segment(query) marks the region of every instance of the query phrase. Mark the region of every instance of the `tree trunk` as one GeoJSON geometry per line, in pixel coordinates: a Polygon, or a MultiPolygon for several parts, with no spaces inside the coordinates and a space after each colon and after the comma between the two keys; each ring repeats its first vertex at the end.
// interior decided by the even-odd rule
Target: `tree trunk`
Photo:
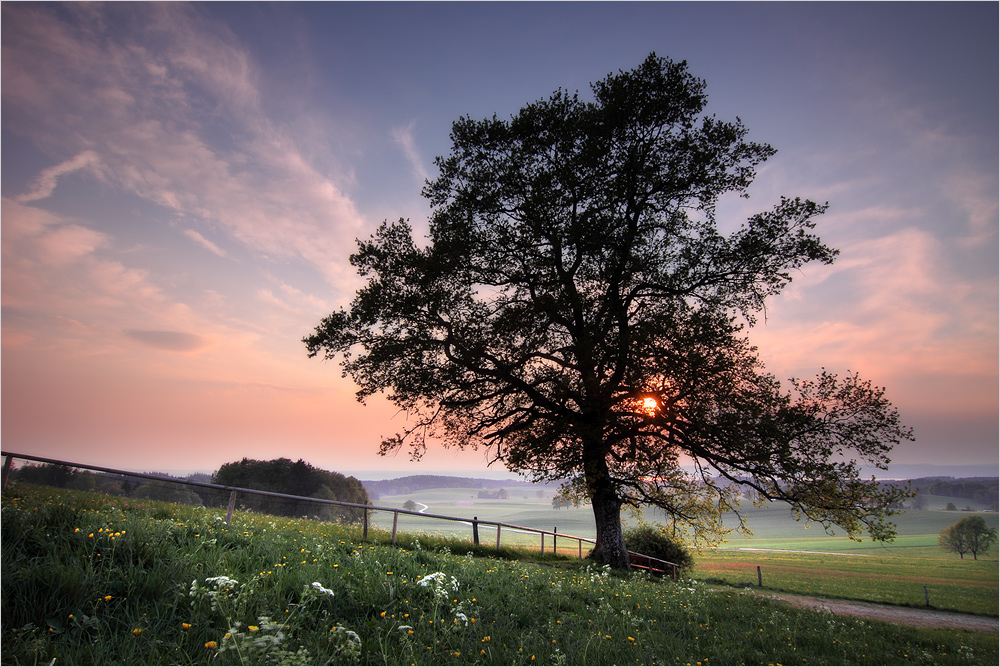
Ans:
{"type": "Polygon", "coordinates": [[[596,560],[617,569],[631,570],[629,556],[624,541],[621,520],[621,502],[616,493],[606,464],[602,459],[588,463],[585,467],[585,473],[595,518],[596,530],[596,544],[593,556],[596,560]]]}

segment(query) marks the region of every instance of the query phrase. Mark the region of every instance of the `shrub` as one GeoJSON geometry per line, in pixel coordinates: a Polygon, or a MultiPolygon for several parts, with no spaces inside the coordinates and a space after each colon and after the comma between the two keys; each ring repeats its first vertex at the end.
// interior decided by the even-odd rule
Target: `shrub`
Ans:
{"type": "Polygon", "coordinates": [[[627,550],[676,564],[680,573],[684,573],[691,569],[694,563],[690,552],[681,544],[671,539],[660,530],[648,525],[644,525],[623,531],[627,550]]]}

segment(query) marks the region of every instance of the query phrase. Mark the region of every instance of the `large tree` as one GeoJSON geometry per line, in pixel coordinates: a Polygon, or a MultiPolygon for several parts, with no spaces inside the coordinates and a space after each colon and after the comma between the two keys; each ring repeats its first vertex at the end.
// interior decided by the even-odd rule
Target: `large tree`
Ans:
{"type": "Polygon", "coordinates": [[[382,454],[406,447],[418,458],[432,438],[447,446],[487,448],[494,460],[539,480],[565,480],[568,491],[591,501],[597,528],[596,557],[617,567],[629,567],[620,524],[622,506],[656,505],[697,535],[718,531],[722,512],[737,508],[740,486],[752,489],[757,498],[785,500],[810,520],[839,525],[853,536],[866,528],[874,539],[892,538],[888,515],[905,493],[860,479],[856,458],[884,468],[892,445],[909,436],[882,390],[852,374],[842,378],[824,371],[815,380],[793,380],[786,391],[763,367],[745,334],[766,302],[789,282],[792,272],[810,261],[833,262],[836,253],[811,232],[825,205],[787,197],[725,236],[717,230],[716,205],[722,194],[746,195],[758,165],[775,152],[769,145],[749,141],[744,124],[705,116],[705,83],[679,64],[653,55],[633,71],[616,73],[592,85],[592,101],[563,90],[521,109],[510,120],[461,118],[453,124],[451,155],[436,160],[440,175],[423,189],[432,206],[429,243],[417,245],[407,221],[385,222],[350,258],[367,282],[348,309],[331,313],[305,341],[310,356],[342,357],[343,372],[359,383],[358,400],[383,392],[410,416],[406,430],[381,442],[382,454]]]}

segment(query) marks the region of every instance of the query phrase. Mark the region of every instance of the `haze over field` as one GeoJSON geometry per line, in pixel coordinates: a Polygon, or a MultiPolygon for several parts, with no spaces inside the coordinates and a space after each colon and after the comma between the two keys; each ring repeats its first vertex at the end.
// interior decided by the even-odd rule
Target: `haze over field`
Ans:
{"type": "Polygon", "coordinates": [[[418,194],[436,156],[448,153],[450,124],[461,115],[503,117],[561,87],[587,94],[589,82],[638,65],[651,51],[681,61],[707,81],[710,111],[727,120],[740,115],[752,137],[779,149],[761,171],[748,200],[724,200],[719,213],[727,232],[787,194],[831,202],[817,232],[842,254],[833,266],[806,266],[751,334],[770,370],[780,378],[853,370],[883,386],[918,439],[898,447],[893,459],[904,464],[986,465],[996,472],[998,457],[998,6],[994,3],[535,3],[74,4],[2,3],[2,433],[4,450],[136,470],[212,471],[228,460],[286,457],[373,479],[451,470],[488,477],[483,453],[431,451],[420,465],[376,456],[378,442],[406,420],[382,399],[361,407],[336,365],[308,359],[300,340],[329,312],[348,303],[360,283],[347,261],[356,237],[367,238],[384,218],[408,217],[417,229],[426,229],[428,203],[418,194]]]}

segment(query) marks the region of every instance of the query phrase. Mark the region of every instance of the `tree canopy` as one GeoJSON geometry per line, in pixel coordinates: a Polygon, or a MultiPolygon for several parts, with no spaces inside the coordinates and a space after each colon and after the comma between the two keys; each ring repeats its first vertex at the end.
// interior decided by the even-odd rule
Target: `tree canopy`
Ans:
{"type": "Polygon", "coordinates": [[[382,454],[406,448],[418,459],[431,439],[448,446],[485,448],[494,460],[538,480],[565,480],[567,492],[592,502],[597,530],[596,557],[617,567],[629,567],[619,520],[623,505],[657,505],[672,516],[675,529],[703,537],[721,531],[721,513],[737,508],[740,487],[752,488],[759,498],[784,500],[809,519],[887,540],[894,532],[887,518],[905,493],[860,478],[857,459],[885,468],[892,445],[911,435],[879,388],[851,373],[842,377],[824,370],[813,380],[792,379],[787,389],[768,373],[745,335],[769,297],[783,290],[795,270],[812,261],[831,263],[837,254],[813,233],[815,219],[827,205],[786,197],[726,236],[717,229],[716,206],[723,195],[747,196],[757,167],[776,152],[770,146],[748,140],[744,124],[705,115],[705,84],[680,63],[651,54],[636,70],[612,74],[592,85],[592,101],[561,89],[504,120],[460,118],[452,125],[452,153],[435,161],[440,173],[422,191],[432,206],[429,242],[417,245],[408,221],[386,222],[350,258],[367,282],[348,309],[331,313],[305,341],[310,356],[341,357],[343,371],[359,385],[359,401],[382,391],[410,416],[406,430],[382,441],[382,454]]]}
{"type": "Polygon", "coordinates": [[[987,553],[997,539],[998,530],[989,528],[982,516],[975,515],[961,519],[953,525],[943,530],[939,535],[939,545],[947,551],[958,553],[962,560],[965,553],[971,553],[977,561],[979,553],[987,553]]]}
{"type": "MultiPolygon", "coordinates": [[[[285,458],[262,461],[245,458],[240,461],[223,464],[211,479],[213,483],[225,486],[232,486],[292,495],[360,504],[368,504],[369,498],[361,482],[353,477],[346,477],[339,473],[316,468],[301,459],[295,462],[285,458]]],[[[240,504],[254,511],[284,516],[317,516],[323,519],[357,520],[365,510],[312,502],[245,494],[240,497],[240,504]]],[[[220,493],[219,502],[228,502],[228,495],[220,493]]]]}

